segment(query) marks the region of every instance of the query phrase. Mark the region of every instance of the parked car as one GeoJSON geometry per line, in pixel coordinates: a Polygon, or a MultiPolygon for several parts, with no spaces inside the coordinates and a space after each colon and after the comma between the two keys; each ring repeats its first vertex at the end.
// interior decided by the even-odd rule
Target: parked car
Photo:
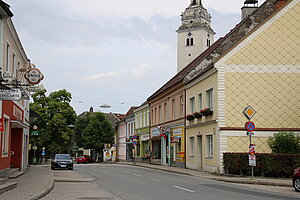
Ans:
{"type": "Polygon", "coordinates": [[[78,164],[81,163],[90,163],[94,162],[94,159],[87,155],[82,155],[78,157],[77,158],[76,160],[78,164]]]}
{"type": "Polygon", "coordinates": [[[53,170],[57,168],[63,168],[71,170],[73,170],[73,162],[69,154],[55,154],[55,156],[51,163],[51,169],[53,170]]]}
{"type": "Polygon", "coordinates": [[[300,167],[294,170],[293,179],[293,185],[294,189],[298,192],[300,192],[300,167]]]}

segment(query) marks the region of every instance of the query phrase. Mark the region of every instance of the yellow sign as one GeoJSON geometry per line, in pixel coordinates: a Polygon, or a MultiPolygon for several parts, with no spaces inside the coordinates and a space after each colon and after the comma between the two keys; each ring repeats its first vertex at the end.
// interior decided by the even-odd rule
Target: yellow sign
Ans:
{"type": "Polygon", "coordinates": [[[243,113],[249,120],[255,115],[256,111],[249,105],[250,106],[247,106],[243,112],[243,113]]]}

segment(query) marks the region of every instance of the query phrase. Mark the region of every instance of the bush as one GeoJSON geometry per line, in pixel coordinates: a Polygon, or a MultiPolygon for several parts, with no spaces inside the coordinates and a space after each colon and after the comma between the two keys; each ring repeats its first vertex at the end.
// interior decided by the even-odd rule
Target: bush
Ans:
{"type": "MultiPolygon", "coordinates": [[[[294,168],[300,167],[300,154],[263,154],[258,153],[256,156],[256,167],[254,167],[254,176],[277,177],[292,177],[294,168]]],[[[224,169],[226,174],[244,175],[249,176],[251,175],[251,167],[249,166],[249,162],[248,153],[224,153],[223,159],[224,169]]]]}
{"type": "Polygon", "coordinates": [[[294,133],[292,132],[281,132],[275,134],[274,137],[269,137],[268,142],[268,144],[272,150],[273,153],[277,153],[294,154],[300,154],[300,137],[294,133]]]}

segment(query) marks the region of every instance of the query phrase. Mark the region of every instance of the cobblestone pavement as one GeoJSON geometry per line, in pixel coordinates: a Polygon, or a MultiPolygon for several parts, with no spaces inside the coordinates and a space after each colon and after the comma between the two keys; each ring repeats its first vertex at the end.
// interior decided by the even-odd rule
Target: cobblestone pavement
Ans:
{"type": "Polygon", "coordinates": [[[16,182],[17,182],[17,187],[2,194],[0,194],[0,199],[3,200],[19,200],[38,199],[53,188],[54,184],[53,174],[52,170],[48,167],[42,167],[32,166],[34,167],[29,167],[29,169],[26,173],[19,177],[14,179],[9,179],[9,181],[16,182]]]}

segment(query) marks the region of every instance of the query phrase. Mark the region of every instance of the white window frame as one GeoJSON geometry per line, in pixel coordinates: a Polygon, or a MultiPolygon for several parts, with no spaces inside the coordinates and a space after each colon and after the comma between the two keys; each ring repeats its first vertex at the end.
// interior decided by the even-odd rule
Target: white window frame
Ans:
{"type": "Polygon", "coordinates": [[[212,134],[210,135],[206,135],[206,138],[207,142],[206,140],[207,144],[207,156],[208,158],[212,158],[213,156],[213,136],[212,134]]]}
{"type": "Polygon", "coordinates": [[[6,47],[6,71],[10,71],[10,68],[9,70],[10,66],[10,45],[8,41],[7,40],[6,47]]]}
{"type": "Polygon", "coordinates": [[[214,92],[213,88],[210,88],[206,90],[207,107],[208,108],[210,108],[213,112],[214,104],[213,106],[214,102],[214,96],[213,92],[214,92]]]}

